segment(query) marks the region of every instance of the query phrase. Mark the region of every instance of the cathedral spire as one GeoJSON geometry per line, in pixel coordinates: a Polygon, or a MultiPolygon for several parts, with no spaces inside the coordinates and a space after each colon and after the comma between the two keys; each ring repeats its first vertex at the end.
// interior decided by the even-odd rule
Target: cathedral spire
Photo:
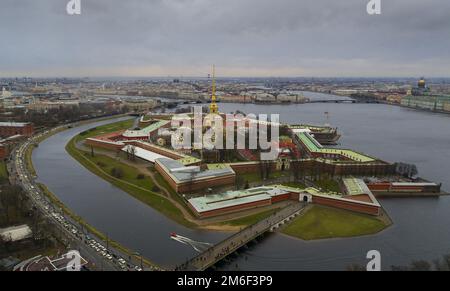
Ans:
{"type": "Polygon", "coordinates": [[[216,89],[215,70],[215,65],[213,65],[212,72],[212,92],[211,96],[210,113],[213,114],[218,114],[218,106],[216,102],[216,89]]]}

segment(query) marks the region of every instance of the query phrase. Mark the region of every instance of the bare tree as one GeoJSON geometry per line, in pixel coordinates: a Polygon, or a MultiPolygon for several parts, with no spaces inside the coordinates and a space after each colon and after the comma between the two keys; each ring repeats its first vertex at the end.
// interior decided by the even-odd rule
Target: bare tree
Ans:
{"type": "Polygon", "coordinates": [[[133,161],[135,161],[136,153],[136,147],[133,145],[129,145],[127,148],[127,158],[133,161]]]}

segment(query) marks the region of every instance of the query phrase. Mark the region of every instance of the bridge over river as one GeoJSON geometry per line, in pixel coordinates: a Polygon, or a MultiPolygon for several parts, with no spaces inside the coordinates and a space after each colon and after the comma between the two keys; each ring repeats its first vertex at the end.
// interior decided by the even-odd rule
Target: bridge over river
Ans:
{"type": "Polygon", "coordinates": [[[212,266],[256,238],[260,236],[268,231],[272,231],[301,213],[306,204],[300,202],[296,202],[271,215],[271,216],[248,227],[222,241],[206,250],[180,266],[177,267],[177,270],[195,271],[200,271],[205,270],[212,266]]]}
{"type": "Polygon", "coordinates": [[[310,100],[305,103],[358,103],[358,101],[353,99],[328,99],[326,100],[322,99],[319,99],[315,100],[310,100]]]}

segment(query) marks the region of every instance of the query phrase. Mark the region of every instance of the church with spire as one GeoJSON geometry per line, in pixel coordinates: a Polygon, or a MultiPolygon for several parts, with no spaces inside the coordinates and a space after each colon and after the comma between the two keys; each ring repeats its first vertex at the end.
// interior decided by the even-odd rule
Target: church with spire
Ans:
{"type": "Polygon", "coordinates": [[[211,99],[210,110],[210,114],[217,114],[219,113],[219,109],[217,104],[216,101],[216,89],[215,70],[215,65],[213,65],[212,74],[212,90],[211,99]]]}

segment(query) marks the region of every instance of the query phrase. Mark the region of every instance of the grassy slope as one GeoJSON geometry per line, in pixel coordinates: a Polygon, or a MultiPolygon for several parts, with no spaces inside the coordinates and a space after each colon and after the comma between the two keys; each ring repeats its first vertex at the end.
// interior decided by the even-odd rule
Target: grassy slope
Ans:
{"type": "Polygon", "coordinates": [[[84,139],[96,136],[102,134],[104,134],[129,128],[133,125],[134,121],[134,119],[129,119],[127,120],[121,121],[92,128],[83,132],[76,136],[76,140],[77,142],[84,139]]]}
{"type": "Polygon", "coordinates": [[[298,217],[285,228],[283,229],[283,233],[306,240],[322,239],[329,238],[358,236],[376,233],[384,229],[386,226],[383,222],[371,216],[359,214],[344,210],[318,206],[314,206],[304,214],[298,217]]]}
{"type": "Polygon", "coordinates": [[[6,166],[6,163],[3,161],[1,161],[0,164],[0,181],[5,182],[6,182],[8,178],[8,174],[6,166]]]}
{"type": "Polygon", "coordinates": [[[341,190],[338,182],[332,179],[321,179],[313,182],[319,187],[327,191],[337,192],[341,192],[341,190]]]}
{"type": "MultiPolygon", "coordinates": [[[[186,220],[180,210],[173,205],[170,201],[149,190],[149,186],[154,184],[147,178],[143,180],[136,179],[139,170],[123,164],[109,157],[97,155],[91,161],[90,153],[87,153],[77,150],[74,144],[76,137],[67,144],[66,149],[68,153],[85,167],[93,173],[114,185],[128,193],[137,199],[176,221],[186,226],[193,226],[192,223],[186,220]],[[123,169],[125,173],[124,177],[122,179],[118,179],[111,176],[109,171],[97,165],[95,159],[100,160],[107,165],[111,163],[123,169]]],[[[110,165],[106,168],[113,168],[110,165]]]]}

